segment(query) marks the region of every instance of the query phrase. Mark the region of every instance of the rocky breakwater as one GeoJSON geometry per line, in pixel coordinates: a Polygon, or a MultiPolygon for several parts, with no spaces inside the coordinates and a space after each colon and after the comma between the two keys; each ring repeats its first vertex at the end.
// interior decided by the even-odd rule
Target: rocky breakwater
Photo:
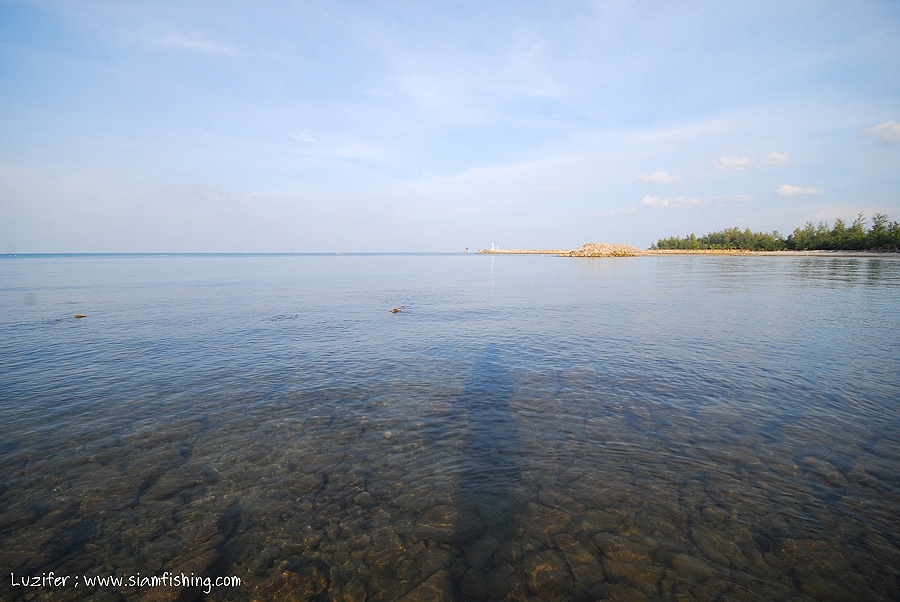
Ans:
{"type": "Polygon", "coordinates": [[[560,253],[559,256],[572,257],[631,257],[645,254],[646,253],[642,250],[630,245],[598,243],[587,243],[577,249],[560,253]]]}

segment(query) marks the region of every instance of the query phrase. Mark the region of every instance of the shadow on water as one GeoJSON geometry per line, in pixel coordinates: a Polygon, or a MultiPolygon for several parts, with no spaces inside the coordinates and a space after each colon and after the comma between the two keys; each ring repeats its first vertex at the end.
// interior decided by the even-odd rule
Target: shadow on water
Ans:
{"type": "Polygon", "coordinates": [[[521,449],[516,423],[510,407],[516,384],[501,360],[501,352],[497,345],[489,344],[465,388],[457,398],[454,415],[464,426],[464,452],[457,481],[458,492],[457,501],[458,518],[455,531],[455,543],[463,553],[453,572],[455,589],[465,599],[487,598],[486,585],[497,568],[498,548],[514,536],[521,500],[517,494],[521,479],[521,449]]]}

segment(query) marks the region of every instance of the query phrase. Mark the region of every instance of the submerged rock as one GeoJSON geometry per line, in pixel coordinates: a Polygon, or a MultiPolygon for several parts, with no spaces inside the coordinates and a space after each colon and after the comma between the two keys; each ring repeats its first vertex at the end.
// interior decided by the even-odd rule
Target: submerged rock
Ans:
{"type": "Polygon", "coordinates": [[[434,602],[445,601],[449,602],[455,599],[453,593],[452,583],[450,573],[445,570],[439,570],[400,599],[403,602],[434,602]]]}
{"type": "Polygon", "coordinates": [[[304,566],[284,566],[267,582],[258,587],[251,597],[255,600],[269,600],[285,602],[298,602],[315,598],[325,592],[328,586],[328,576],[322,567],[312,564],[304,566]]]}
{"type": "Polygon", "coordinates": [[[663,568],[653,561],[646,547],[634,542],[629,543],[621,542],[604,549],[602,566],[606,577],[615,582],[628,582],[642,590],[654,590],[656,584],[662,576],[663,568]]]}
{"type": "Polygon", "coordinates": [[[543,600],[556,600],[565,599],[572,589],[574,581],[563,556],[558,550],[550,549],[536,555],[526,558],[523,564],[528,586],[530,590],[543,600]]]}
{"type": "Polygon", "coordinates": [[[468,566],[477,570],[481,570],[488,566],[492,558],[499,547],[500,543],[496,538],[489,536],[476,542],[464,550],[464,555],[468,566]]]}

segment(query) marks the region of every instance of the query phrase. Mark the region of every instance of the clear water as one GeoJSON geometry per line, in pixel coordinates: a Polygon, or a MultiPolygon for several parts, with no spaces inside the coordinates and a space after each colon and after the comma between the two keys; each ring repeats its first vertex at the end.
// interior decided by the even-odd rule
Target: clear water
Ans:
{"type": "Polygon", "coordinates": [[[900,259],[892,258],[670,256],[614,259],[458,255],[164,256],[42,256],[0,259],[0,600],[900,600],[900,259]],[[240,577],[235,587],[63,586],[22,587],[22,577],[54,575],[149,576],[168,573],[240,577]]]}

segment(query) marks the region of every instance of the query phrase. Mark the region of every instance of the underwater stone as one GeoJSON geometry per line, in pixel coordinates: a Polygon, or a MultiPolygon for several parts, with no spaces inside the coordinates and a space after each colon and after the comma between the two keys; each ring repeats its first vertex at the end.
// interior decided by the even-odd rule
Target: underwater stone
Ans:
{"type": "Polygon", "coordinates": [[[400,599],[400,602],[452,602],[455,600],[449,571],[445,570],[439,570],[400,599]]]}
{"type": "Polygon", "coordinates": [[[558,546],[566,560],[575,579],[578,591],[586,591],[604,579],[604,573],[599,559],[585,547],[574,537],[568,534],[558,534],[555,538],[558,546]]]}
{"type": "Polygon", "coordinates": [[[443,504],[428,508],[415,527],[414,534],[421,539],[433,539],[440,542],[464,541],[469,540],[483,530],[484,526],[478,517],[471,513],[458,511],[454,506],[443,504]]]}
{"type": "Polygon", "coordinates": [[[690,597],[699,602],[717,602],[723,599],[731,599],[731,596],[726,597],[726,593],[730,590],[733,583],[728,579],[719,577],[711,579],[701,583],[692,583],[689,589],[690,597]]]}
{"type": "Polygon", "coordinates": [[[20,502],[7,508],[0,517],[0,530],[12,532],[16,529],[33,524],[43,515],[31,506],[20,502]]]}
{"type": "Polygon", "coordinates": [[[290,479],[288,489],[292,495],[298,498],[318,492],[324,487],[324,480],[321,474],[316,473],[299,475],[290,479]]]}
{"type": "Polygon", "coordinates": [[[440,541],[446,541],[452,538],[455,531],[457,516],[457,512],[456,508],[450,505],[439,505],[430,507],[424,512],[415,529],[415,534],[421,538],[426,539],[434,539],[440,541]]]}
{"type": "Polygon", "coordinates": [[[485,568],[490,562],[494,554],[497,550],[500,544],[499,540],[493,537],[486,537],[467,547],[464,552],[465,558],[468,566],[479,570],[485,568]]]}
{"type": "Polygon", "coordinates": [[[523,509],[521,523],[525,525],[529,534],[536,538],[547,547],[554,546],[553,535],[563,532],[568,532],[571,527],[571,517],[566,513],[539,503],[531,502],[523,509]]]}
{"type": "Polygon", "coordinates": [[[600,533],[608,533],[617,532],[621,530],[626,517],[624,512],[608,511],[593,509],[589,509],[582,514],[580,520],[580,528],[591,534],[600,533]]]}
{"type": "Polygon", "coordinates": [[[491,571],[485,576],[485,580],[488,591],[488,595],[485,599],[496,600],[502,600],[507,599],[509,589],[506,576],[499,571],[491,571]]]}
{"type": "Polygon", "coordinates": [[[541,487],[538,496],[538,500],[544,505],[551,508],[566,508],[570,513],[579,514],[585,511],[585,506],[570,495],[565,491],[559,488],[541,487]]]}
{"type": "Polygon", "coordinates": [[[829,485],[836,486],[847,486],[846,478],[843,475],[833,464],[825,460],[812,456],[806,456],[799,461],[804,466],[810,471],[822,477],[829,485]]]}
{"type": "Polygon", "coordinates": [[[529,589],[526,576],[520,567],[501,567],[500,570],[507,574],[507,580],[506,582],[508,593],[504,599],[511,600],[524,600],[529,599],[529,589]]]}
{"type": "Polygon", "coordinates": [[[602,563],[605,575],[610,579],[628,581],[644,590],[649,584],[655,588],[655,583],[661,578],[663,571],[662,567],[654,564],[651,557],[646,550],[633,543],[617,543],[604,550],[602,563]]]}
{"type": "Polygon", "coordinates": [[[281,549],[276,545],[270,544],[263,550],[260,553],[254,562],[254,569],[256,574],[263,577],[273,565],[281,553],[281,549]]]}
{"type": "Polygon", "coordinates": [[[570,565],[577,564],[590,564],[598,559],[573,536],[567,533],[559,533],[554,538],[554,542],[563,554],[570,565]]]}
{"type": "Polygon", "coordinates": [[[557,550],[551,549],[529,557],[523,562],[523,566],[529,589],[543,600],[558,600],[566,598],[573,588],[574,580],[561,553],[557,550]]]}
{"type": "Polygon", "coordinates": [[[364,491],[358,494],[353,500],[356,505],[366,508],[370,507],[374,505],[376,501],[374,497],[368,491],[364,491]]]}
{"type": "Polygon", "coordinates": [[[190,498],[198,496],[202,489],[216,482],[216,476],[212,473],[197,467],[186,467],[170,471],[160,477],[145,493],[141,499],[159,501],[174,497],[185,497],[190,498]]]}
{"type": "Polygon", "coordinates": [[[604,598],[610,602],[649,602],[650,598],[643,592],[628,585],[620,583],[604,584],[599,588],[604,598]]]}
{"type": "Polygon", "coordinates": [[[372,548],[367,559],[371,567],[377,571],[387,571],[394,567],[398,560],[404,556],[404,548],[403,543],[390,526],[381,526],[372,535],[372,548]]]}
{"type": "Polygon", "coordinates": [[[721,532],[697,526],[691,528],[691,538],[705,556],[714,562],[724,566],[728,566],[739,569],[744,569],[749,565],[749,561],[731,537],[725,535],[721,532]]]}
{"type": "Polygon", "coordinates": [[[486,579],[481,572],[473,568],[468,568],[460,581],[460,588],[464,596],[469,599],[478,600],[484,600],[489,598],[489,591],[486,579]]]}
{"type": "Polygon", "coordinates": [[[716,568],[703,560],[686,554],[678,554],[672,557],[671,564],[677,577],[688,582],[698,582],[707,580],[715,577],[720,574],[716,568]]]}
{"type": "Polygon", "coordinates": [[[368,598],[365,585],[361,580],[354,579],[338,587],[332,586],[328,592],[328,599],[334,602],[363,602],[368,598]]]}
{"type": "MultiPolygon", "coordinates": [[[[791,573],[802,591],[813,598],[847,599],[863,599],[874,596],[869,586],[854,568],[847,558],[838,548],[836,543],[823,540],[786,538],[778,541],[775,550],[777,558],[771,558],[773,566],[791,566],[791,573]]],[[[768,553],[766,561],[771,561],[768,553]]]]}
{"type": "MultiPolygon", "coordinates": [[[[322,569],[315,565],[309,565],[292,569],[286,561],[283,566],[272,579],[258,587],[253,598],[257,600],[270,600],[274,602],[298,602],[308,600],[325,592],[328,586],[328,579],[322,569]]],[[[289,564],[296,565],[297,561],[289,564]]]]}
{"type": "Polygon", "coordinates": [[[603,572],[601,564],[596,560],[592,563],[575,565],[570,567],[575,580],[576,590],[580,592],[588,592],[596,585],[603,582],[605,576],[603,572]]]}
{"type": "Polygon", "coordinates": [[[445,545],[438,545],[431,541],[429,549],[418,558],[420,569],[420,574],[429,575],[451,566],[454,560],[458,557],[458,553],[456,549],[445,545]]]}
{"type": "Polygon", "coordinates": [[[315,565],[310,565],[296,569],[296,573],[305,584],[303,592],[309,597],[317,596],[325,591],[328,586],[328,575],[322,567],[315,565]]]}

